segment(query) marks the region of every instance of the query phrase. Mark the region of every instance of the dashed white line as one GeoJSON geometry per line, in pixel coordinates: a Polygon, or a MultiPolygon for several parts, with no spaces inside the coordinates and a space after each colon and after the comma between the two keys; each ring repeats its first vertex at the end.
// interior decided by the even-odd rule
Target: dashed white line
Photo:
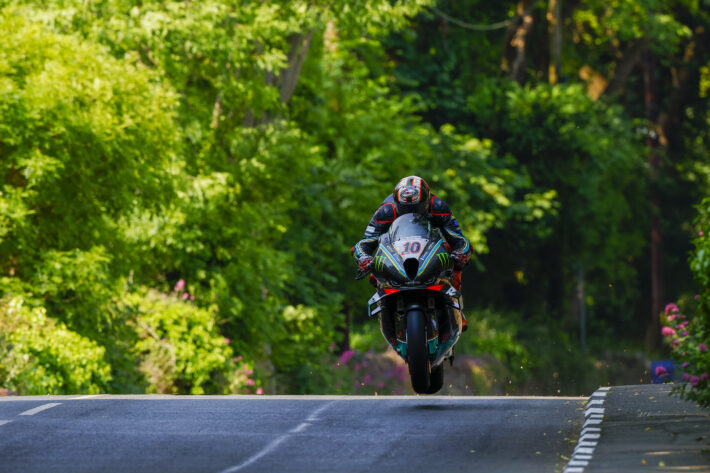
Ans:
{"type": "Polygon", "coordinates": [[[34,415],[45,410],[52,408],[61,404],[62,403],[48,403],[23,412],[17,415],[25,416],[29,416],[34,415]]]}
{"type": "Polygon", "coordinates": [[[604,401],[609,391],[609,387],[601,387],[591,395],[587,403],[584,415],[585,419],[579,439],[572,456],[563,470],[563,473],[583,473],[585,468],[593,458],[593,454],[598,443],[601,433],[601,424],[603,420],[605,411],[604,406],[604,401]]]}
{"type": "Polygon", "coordinates": [[[0,420],[0,426],[7,424],[12,422],[13,421],[7,420],[0,420]]]}
{"type": "Polygon", "coordinates": [[[220,473],[234,473],[243,469],[253,464],[261,458],[275,450],[279,445],[293,434],[301,431],[311,425],[310,422],[318,421],[317,416],[334,403],[336,401],[332,401],[320,407],[310,414],[306,421],[289,431],[289,432],[274,440],[260,451],[239,465],[234,466],[221,471],[220,473]]]}

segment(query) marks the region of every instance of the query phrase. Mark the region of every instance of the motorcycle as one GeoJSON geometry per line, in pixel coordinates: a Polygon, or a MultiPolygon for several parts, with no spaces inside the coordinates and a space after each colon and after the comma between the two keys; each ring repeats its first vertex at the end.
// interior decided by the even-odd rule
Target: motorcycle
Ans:
{"type": "Polygon", "coordinates": [[[373,317],[379,316],[382,333],[392,347],[408,365],[412,386],[415,392],[423,394],[434,394],[440,390],[444,381],[444,363],[447,359],[453,364],[454,347],[462,332],[462,296],[452,285],[453,263],[440,230],[431,226],[427,218],[417,214],[406,214],[398,217],[386,233],[381,236],[371,270],[357,275],[355,279],[361,279],[371,272],[377,282],[377,290],[368,303],[368,316],[373,317]]]}

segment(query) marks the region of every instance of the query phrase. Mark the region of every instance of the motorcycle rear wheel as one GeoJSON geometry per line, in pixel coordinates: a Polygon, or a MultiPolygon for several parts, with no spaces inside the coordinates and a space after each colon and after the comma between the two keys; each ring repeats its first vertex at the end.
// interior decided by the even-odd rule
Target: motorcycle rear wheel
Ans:
{"type": "Polygon", "coordinates": [[[428,354],[428,350],[424,312],[415,309],[407,312],[407,356],[412,387],[416,393],[426,394],[429,390],[430,378],[430,363],[428,354]]]}

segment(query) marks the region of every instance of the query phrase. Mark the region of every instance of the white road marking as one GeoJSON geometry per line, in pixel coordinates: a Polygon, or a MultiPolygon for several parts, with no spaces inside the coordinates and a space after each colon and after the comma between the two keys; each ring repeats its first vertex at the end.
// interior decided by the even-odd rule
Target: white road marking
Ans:
{"type": "Polygon", "coordinates": [[[585,419],[579,439],[572,456],[563,470],[563,473],[584,473],[585,468],[593,458],[593,454],[598,443],[601,433],[601,424],[604,418],[605,409],[603,407],[605,399],[610,389],[609,387],[603,387],[594,392],[590,397],[587,403],[584,415],[585,419]]]}
{"type": "Polygon", "coordinates": [[[52,408],[61,404],[62,403],[48,403],[23,412],[17,415],[28,416],[34,415],[45,410],[52,408]]]}
{"type": "Polygon", "coordinates": [[[275,450],[281,443],[289,438],[293,434],[301,431],[312,424],[308,423],[318,420],[316,416],[332,405],[336,401],[331,401],[312,412],[306,420],[309,421],[301,424],[270,443],[260,451],[240,464],[221,471],[220,473],[234,473],[243,469],[253,464],[261,458],[275,450]]]}
{"type": "Polygon", "coordinates": [[[288,432],[292,433],[296,433],[300,432],[312,424],[306,422],[303,423],[293,429],[292,429],[288,432]]]}
{"type": "Polygon", "coordinates": [[[80,400],[93,398],[98,397],[103,395],[101,394],[95,394],[91,395],[84,395],[72,398],[70,399],[73,400],[80,400]]]}
{"type": "Polygon", "coordinates": [[[13,421],[7,420],[0,420],[0,426],[7,424],[12,422],[13,421]]]}

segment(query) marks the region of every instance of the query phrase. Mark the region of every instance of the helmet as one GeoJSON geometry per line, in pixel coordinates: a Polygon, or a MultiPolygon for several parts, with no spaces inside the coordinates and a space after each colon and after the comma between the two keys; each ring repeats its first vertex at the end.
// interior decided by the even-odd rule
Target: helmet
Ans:
{"type": "Polygon", "coordinates": [[[409,176],[400,180],[395,187],[393,194],[397,212],[398,215],[410,213],[426,214],[429,209],[429,205],[430,195],[427,183],[421,178],[417,176],[409,176]]]}

